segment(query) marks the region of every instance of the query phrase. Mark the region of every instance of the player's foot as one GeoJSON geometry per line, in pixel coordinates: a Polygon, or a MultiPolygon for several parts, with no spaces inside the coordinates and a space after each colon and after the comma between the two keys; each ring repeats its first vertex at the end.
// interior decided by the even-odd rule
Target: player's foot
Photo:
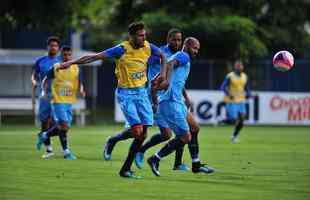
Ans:
{"type": "Polygon", "coordinates": [[[43,159],[48,159],[54,155],[54,152],[50,151],[46,151],[42,156],[43,159]]]}
{"type": "Polygon", "coordinates": [[[114,147],[114,145],[111,140],[111,137],[108,137],[106,144],[104,146],[103,156],[104,160],[109,161],[107,160],[111,160],[111,154],[114,147]]]}
{"type": "Polygon", "coordinates": [[[185,172],[190,170],[188,166],[185,164],[181,164],[177,166],[174,166],[173,170],[180,171],[185,171],[185,172]]]}
{"type": "Polygon", "coordinates": [[[40,150],[45,140],[47,139],[46,132],[42,132],[40,133],[39,133],[37,137],[36,148],[38,150],[40,150]]]}
{"type": "Polygon", "coordinates": [[[137,176],[135,175],[133,171],[129,170],[127,171],[120,171],[119,174],[121,177],[126,178],[139,179],[143,177],[137,176]]]}
{"type": "Polygon", "coordinates": [[[77,158],[73,153],[69,152],[70,153],[65,153],[64,155],[64,159],[69,160],[76,160],[77,158]]]}
{"type": "Polygon", "coordinates": [[[234,145],[235,144],[238,143],[238,139],[237,136],[232,136],[231,141],[234,145]]]}
{"type": "Polygon", "coordinates": [[[194,162],[196,163],[192,163],[192,172],[195,173],[205,173],[209,174],[214,172],[215,170],[211,167],[207,166],[206,164],[202,164],[199,162],[194,162]]]}
{"type": "Polygon", "coordinates": [[[142,169],[144,161],[144,154],[141,152],[137,152],[135,158],[135,162],[136,166],[140,169],[142,169]]]}
{"type": "Polygon", "coordinates": [[[149,165],[150,166],[152,171],[155,176],[160,176],[159,165],[159,159],[157,158],[153,155],[152,157],[151,155],[150,159],[149,157],[147,161],[149,165]]]}

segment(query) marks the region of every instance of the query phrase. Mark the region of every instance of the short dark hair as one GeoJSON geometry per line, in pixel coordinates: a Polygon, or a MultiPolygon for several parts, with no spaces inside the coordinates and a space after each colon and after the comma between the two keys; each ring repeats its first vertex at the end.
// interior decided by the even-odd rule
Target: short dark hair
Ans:
{"type": "Polygon", "coordinates": [[[178,33],[180,33],[182,34],[181,30],[177,28],[172,28],[168,31],[167,38],[173,37],[171,36],[178,33]]]}
{"type": "Polygon", "coordinates": [[[144,29],[145,26],[143,22],[135,22],[131,23],[128,27],[128,32],[131,36],[132,35],[136,34],[137,31],[144,29]]]}
{"type": "Polygon", "coordinates": [[[61,51],[63,52],[66,51],[64,52],[72,51],[72,48],[69,46],[68,45],[64,45],[63,47],[62,45],[61,51]]]}
{"type": "Polygon", "coordinates": [[[51,36],[49,37],[48,37],[47,41],[47,45],[48,45],[52,42],[57,42],[59,46],[60,42],[60,41],[59,37],[55,36],[51,36]]]}

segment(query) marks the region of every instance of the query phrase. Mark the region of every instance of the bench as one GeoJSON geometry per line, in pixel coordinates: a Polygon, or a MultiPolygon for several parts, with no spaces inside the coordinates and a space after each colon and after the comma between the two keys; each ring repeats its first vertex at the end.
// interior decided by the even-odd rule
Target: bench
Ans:
{"type": "MultiPolygon", "coordinates": [[[[2,116],[7,115],[32,115],[32,103],[31,98],[4,98],[0,97],[0,127],[2,123],[2,116]]],[[[78,99],[77,103],[73,105],[73,112],[75,116],[76,116],[75,121],[78,126],[84,126],[86,123],[86,113],[87,115],[86,107],[86,103],[85,99],[78,99]]],[[[38,124],[38,100],[36,100],[35,116],[35,123],[38,124]]]]}

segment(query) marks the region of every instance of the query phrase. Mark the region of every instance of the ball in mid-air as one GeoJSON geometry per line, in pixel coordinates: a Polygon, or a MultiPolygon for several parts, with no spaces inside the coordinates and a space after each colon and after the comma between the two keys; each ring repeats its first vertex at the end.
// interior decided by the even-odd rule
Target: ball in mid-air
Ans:
{"type": "Polygon", "coordinates": [[[290,70],[294,65],[294,58],[292,54],[290,52],[286,51],[280,51],[276,53],[273,58],[273,66],[279,71],[285,72],[286,71],[290,70]]]}

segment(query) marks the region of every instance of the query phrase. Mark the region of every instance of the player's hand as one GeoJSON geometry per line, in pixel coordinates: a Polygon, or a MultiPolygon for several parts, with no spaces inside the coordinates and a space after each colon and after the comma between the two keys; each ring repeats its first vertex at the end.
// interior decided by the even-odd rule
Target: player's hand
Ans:
{"type": "Polygon", "coordinates": [[[161,90],[165,90],[168,89],[169,85],[169,82],[166,80],[162,80],[164,81],[159,82],[159,86],[157,87],[161,90]]]}
{"type": "Polygon", "coordinates": [[[65,69],[69,68],[71,64],[68,62],[63,62],[65,63],[60,63],[58,67],[57,65],[57,69],[65,69]]]}
{"type": "Polygon", "coordinates": [[[189,111],[192,113],[194,109],[193,106],[192,102],[190,101],[185,101],[185,103],[189,111]]]}
{"type": "Polygon", "coordinates": [[[86,96],[86,92],[84,90],[80,90],[80,94],[82,98],[85,98],[86,96]]]}
{"type": "Polygon", "coordinates": [[[33,87],[37,87],[38,84],[36,80],[32,80],[32,85],[33,87]]]}

